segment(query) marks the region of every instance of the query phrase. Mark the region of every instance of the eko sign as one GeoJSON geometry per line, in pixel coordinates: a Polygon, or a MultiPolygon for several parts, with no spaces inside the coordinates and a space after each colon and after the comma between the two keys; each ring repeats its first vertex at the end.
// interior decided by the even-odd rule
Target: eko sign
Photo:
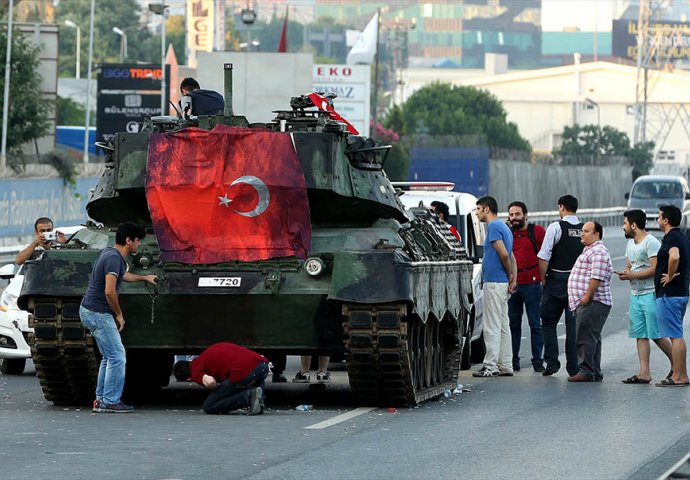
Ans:
{"type": "Polygon", "coordinates": [[[320,64],[313,66],[313,87],[315,92],[332,93],[338,95],[334,100],[334,108],[339,114],[355,126],[361,135],[369,137],[370,115],[370,65],[340,65],[320,64]]]}

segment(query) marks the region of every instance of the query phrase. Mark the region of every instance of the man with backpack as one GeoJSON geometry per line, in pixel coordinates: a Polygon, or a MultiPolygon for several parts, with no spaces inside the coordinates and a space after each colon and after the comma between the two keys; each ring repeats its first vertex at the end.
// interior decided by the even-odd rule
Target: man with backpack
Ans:
{"type": "Polygon", "coordinates": [[[527,315],[530,328],[530,333],[532,356],[531,360],[534,372],[541,372],[545,370],[543,363],[543,347],[542,330],[540,316],[540,306],[542,295],[541,278],[537,254],[542,245],[545,235],[545,230],[542,226],[528,223],[528,210],[526,204],[520,201],[515,201],[510,204],[508,209],[509,217],[508,222],[513,234],[513,250],[517,265],[517,287],[508,301],[508,309],[512,342],[513,357],[512,362],[514,371],[520,371],[520,360],[519,355],[522,330],[523,304],[527,315]]]}

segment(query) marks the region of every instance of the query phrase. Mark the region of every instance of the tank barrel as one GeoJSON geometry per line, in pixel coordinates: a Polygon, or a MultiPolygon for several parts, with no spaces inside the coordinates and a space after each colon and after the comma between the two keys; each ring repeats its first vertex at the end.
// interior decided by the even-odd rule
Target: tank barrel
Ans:
{"type": "Polygon", "coordinates": [[[229,63],[224,63],[224,99],[225,101],[224,116],[229,117],[233,116],[233,109],[232,105],[233,97],[233,64],[229,63]]]}

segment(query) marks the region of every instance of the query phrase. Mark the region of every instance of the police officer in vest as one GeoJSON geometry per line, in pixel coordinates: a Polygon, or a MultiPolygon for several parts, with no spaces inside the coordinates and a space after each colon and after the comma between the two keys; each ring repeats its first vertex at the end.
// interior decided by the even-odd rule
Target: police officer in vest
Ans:
{"type": "Polygon", "coordinates": [[[541,278],[544,286],[541,307],[542,330],[546,367],[541,375],[548,376],[555,374],[560,368],[557,331],[557,325],[563,313],[565,313],[566,336],[565,345],[567,373],[572,376],[579,372],[576,344],[576,327],[575,318],[568,306],[567,285],[570,272],[576,260],[584,248],[580,241],[580,237],[583,224],[576,215],[579,200],[571,195],[563,195],[558,201],[560,220],[549,225],[541,248],[538,255],[541,278]]]}

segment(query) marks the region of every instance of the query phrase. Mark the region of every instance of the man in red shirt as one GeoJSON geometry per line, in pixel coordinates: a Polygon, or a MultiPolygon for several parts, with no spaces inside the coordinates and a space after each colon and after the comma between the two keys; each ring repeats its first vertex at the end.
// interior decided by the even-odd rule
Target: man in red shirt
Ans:
{"type": "Polygon", "coordinates": [[[509,225],[512,229],[514,241],[513,250],[516,259],[518,272],[516,289],[511,296],[508,303],[513,354],[513,371],[520,371],[520,363],[519,354],[522,328],[523,304],[527,314],[531,334],[532,364],[535,372],[541,372],[545,370],[543,363],[543,344],[540,314],[540,306],[542,294],[541,279],[537,254],[542,245],[545,235],[545,230],[542,226],[528,223],[526,204],[520,201],[514,201],[509,206],[509,225]]]}
{"type": "Polygon", "coordinates": [[[174,367],[174,375],[178,381],[193,381],[212,391],[205,401],[202,407],[206,414],[220,414],[243,408],[248,408],[248,415],[254,415],[263,413],[263,395],[264,383],[269,371],[268,360],[263,356],[243,347],[227,342],[211,345],[192,361],[178,361],[174,367]]]}
{"type": "Polygon", "coordinates": [[[450,216],[449,207],[446,203],[439,201],[432,201],[430,207],[437,215],[443,224],[445,224],[458,241],[461,241],[461,237],[456,227],[452,225],[449,221],[450,216]]]}

